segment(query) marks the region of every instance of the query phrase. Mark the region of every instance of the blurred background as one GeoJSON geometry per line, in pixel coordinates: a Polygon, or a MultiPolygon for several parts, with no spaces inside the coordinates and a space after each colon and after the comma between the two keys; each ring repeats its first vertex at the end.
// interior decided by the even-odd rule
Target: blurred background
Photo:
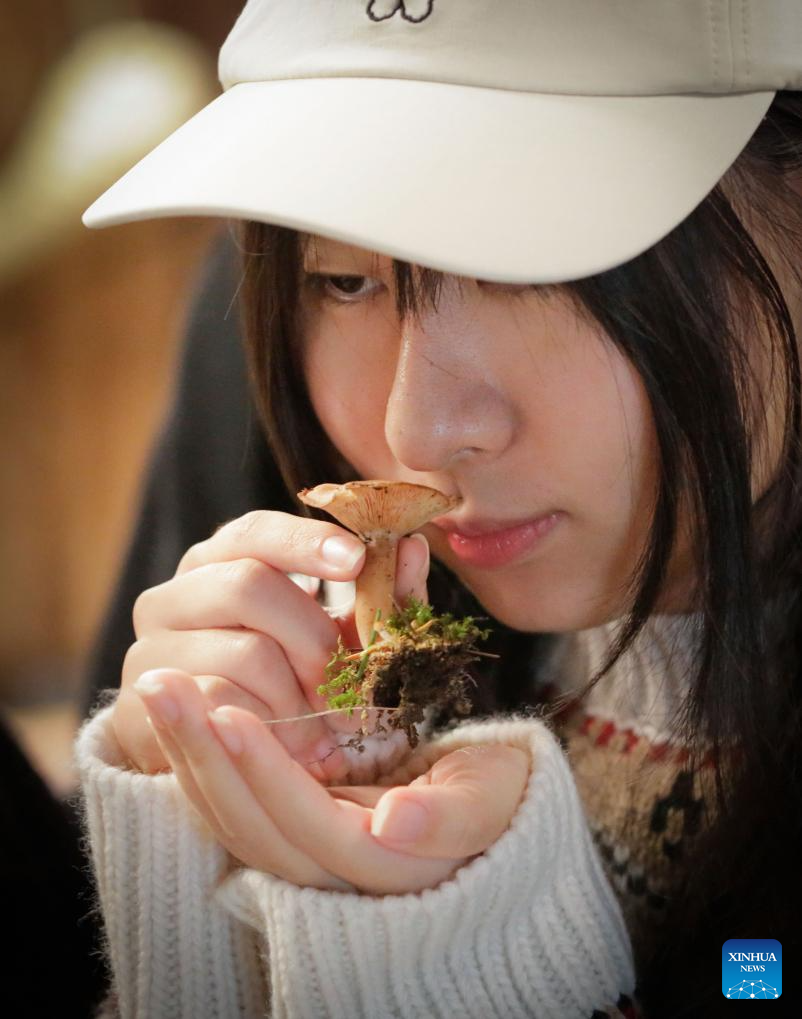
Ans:
{"type": "Polygon", "coordinates": [[[235,0],[4,0],[0,29],[0,371],[2,377],[0,484],[0,711],[38,771],[59,796],[72,790],[71,748],[88,653],[133,526],[141,473],[170,395],[174,364],[194,287],[210,245],[224,225],[212,219],[164,220],[90,231],[81,225],[81,212],[119,175],[217,94],[216,54],[243,4],[235,0]]]}

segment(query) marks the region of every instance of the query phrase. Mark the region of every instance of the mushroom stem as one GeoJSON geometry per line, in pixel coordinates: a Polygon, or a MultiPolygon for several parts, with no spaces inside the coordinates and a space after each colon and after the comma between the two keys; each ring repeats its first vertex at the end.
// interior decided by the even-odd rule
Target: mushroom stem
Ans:
{"type": "Polygon", "coordinates": [[[363,568],[356,580],[355,605],[355,624],[363,648],[369,647],[371,635],[375,627],[378,634],[383,634],[385,621],[395,612],[393,598],[395,583],[398,540],[396,535],[368,536],[366,554],[363,568]]]}

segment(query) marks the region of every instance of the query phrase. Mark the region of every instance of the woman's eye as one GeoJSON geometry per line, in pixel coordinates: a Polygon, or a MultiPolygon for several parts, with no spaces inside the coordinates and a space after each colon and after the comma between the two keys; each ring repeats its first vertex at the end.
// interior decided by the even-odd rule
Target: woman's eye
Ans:
{"type": "Polygon", "coordinates": [[[325,296],[339,303],[354,303],[365,299],[373,295],[382,285],[380,281],[370,277],[354,275],[336,275],[310,274],[308,278],[311,285],[320,291],[325,296]]]}

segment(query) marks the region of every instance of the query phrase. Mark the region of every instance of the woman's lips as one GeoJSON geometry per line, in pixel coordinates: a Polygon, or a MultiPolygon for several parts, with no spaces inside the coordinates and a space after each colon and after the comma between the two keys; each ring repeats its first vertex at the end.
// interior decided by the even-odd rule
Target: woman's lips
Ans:
{"type": "Polygon", "coordinates": [[[497,529],[488,529],[463,524],[465,531],[459,530],[459,525],[446,520],[432,522],[445,529],[448,543],[455,555],[467,564],[484,568],[497,568],[509,565],[530,551],[552,531],[561,514],[556,511],[519,524],[497,529]]]}

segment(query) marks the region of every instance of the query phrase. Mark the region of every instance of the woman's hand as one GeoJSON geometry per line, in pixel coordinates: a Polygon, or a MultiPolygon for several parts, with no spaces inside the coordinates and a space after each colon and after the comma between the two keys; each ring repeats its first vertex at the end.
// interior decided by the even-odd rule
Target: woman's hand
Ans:
{"type": "Polygon", "coordinates": [[[323,787],[301,767],[256,715],[239,707],[213,708],[191,675],[169,669],[148,673],[136,685],[161,748],[186,796],[223,846],[246,866],[279,876],[297,885],[381,895],[414,892],[440,884],[471,858],[489,848],[508,827],[524,793],[529,773],[529,756],[521,749],[494,744],[455,750],[428,767],[423,753],[415,757],[422,773],[407,786],[323,787]]]}
{"type": "MultiPolygon", "coordinates": [[[[270,511],[254,511],[224,525],[209,539],[192,546],[183,557],[173,578],[140,594],[132,614],[136,638],[124,661],[120,693],[112,714],[112,727],[123,752],[132,765],[143,772],[163,771],[169,764],[146,720],[143,704],[131,687],[139,676],[152,669],[173,668],[192,675],[212,706],[235,705],[262,719],[289,718],[324,710],[329,706],[315,690],[324,680],[324,669],[341,634],[346,646],[359,647],[351,616],[336,620],[286,574],[293,573],[334,581],[354,580],[364,563],[364,545],[352,534],[338,525],[270,511]]],[[[360,723],[342,714],[273,726],[273,732],[292,756],[322,781],[341,780],[348,769],[343,751],[335,749],[344,733],[353,733],[360,723]]],[[[429,553],[424,539],[417,536],[399,542],[396,598],[401,600],[412,594],[425,600],[429,553]]]]}

